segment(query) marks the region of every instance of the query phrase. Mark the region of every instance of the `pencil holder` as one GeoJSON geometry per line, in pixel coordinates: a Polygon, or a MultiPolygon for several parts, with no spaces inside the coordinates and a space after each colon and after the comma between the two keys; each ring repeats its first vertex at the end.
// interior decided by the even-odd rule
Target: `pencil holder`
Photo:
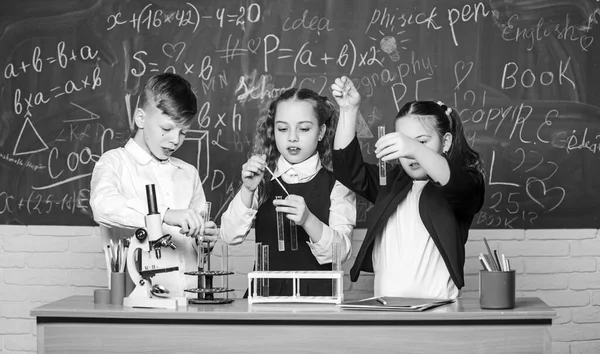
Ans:
{"type": "Polygon", "coordinates": [[[480,299],[480,307],[483,309],[511,309],[515,307],[515,270],[507,271],[490,271],[480,270],[479,277],[480,299]]]}
{"type": "Polygon", "coordinates": [[[110,303],[114,305],[123,305],[123,301],[125,294],[125,272],[112,272],[111,275],[110,299],[110,303]]]}

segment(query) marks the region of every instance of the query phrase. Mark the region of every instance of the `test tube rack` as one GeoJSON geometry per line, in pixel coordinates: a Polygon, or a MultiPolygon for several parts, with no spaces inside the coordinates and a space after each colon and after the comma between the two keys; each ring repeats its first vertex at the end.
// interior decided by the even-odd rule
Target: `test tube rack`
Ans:
{"type": "MultiPolygon", "coordinates": [[[[197,298],[189,298],[188,301],[191,304],[227,304],[233,302],[234,300],[227,297],[223,298],[215,298],[213,294],[220,293],[227,293],[234,290],[227,287],[214,287],[213,280],[215,276],[221,276],[225,277],[234,274],[226,269],[218,270],[210,270],[210,264],[211,252],[207,252],[206,261],[202,266],[199,266],[197,271],[185,272],[184,275],[197,276],[198,282],[198,287],[184,290],[186,292],[197,294],[197,298]]],[[[204,242],[204,247],[208,249],[209,242],[204,242]]]]}
{"type": "Polygon", "coordinates": [[[344,273],[341,269],[340,271],[255,271],[248,273],[248,304],[259,303],[320,303],[341,304],[343,300],[343,277],[344,273]],[[268,279],[274,279],[292,279],[293,287],[293,295],[289,296],[261,296],[257,295],[257,289],[254,284],[263,283],[257,280],[268,279]],[[335,290],[333,296],[302,296],[299,292],[301,279],[331,279],[337,282],[333,285],[335,290]]]}

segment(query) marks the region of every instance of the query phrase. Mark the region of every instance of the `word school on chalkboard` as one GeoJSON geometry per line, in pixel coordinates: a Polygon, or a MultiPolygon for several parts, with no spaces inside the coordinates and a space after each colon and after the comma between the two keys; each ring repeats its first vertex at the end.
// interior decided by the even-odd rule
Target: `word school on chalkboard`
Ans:
{"type": "MultiPolygon", "coordinates": [[[[344,0],[267,1],[193,0],[185,2],[96,0],[51,2],[28,0],[0,4],[0,50],[2,54],[0,88],[0,224],[94,225],[88,201],[90,178],[95,162],[106,150],[125,145],[133,128],[132,114],[139,102],[140,88],[150,76],[163,72],[176,72],[190,81],[199,96],[199,114],[178,156],[198,168],[208,200],[213,201],[217,221],[239,187],[241,166],[250,154],[257,116],[263,114],[270,100],[289,87],[306,87],[330,97],[329,86],[338,76],[350,76],[363,97],[357,134],[367,161],[377,163],[373,153],[379,125],[393,132],[393,116],[406,101],[418,99],[440,100],[460,112],[470,144],[481,153],[486,171],[486,203],[473,222],[473,228],[600,228],[599,132],[600,109],[598,29],[599,3],[594,0],[567,1],[545,0],[352,1],[344,0]]],[[[359,227],[363,226],[371,205],[360,199],[358,213],[359,227]]]]}

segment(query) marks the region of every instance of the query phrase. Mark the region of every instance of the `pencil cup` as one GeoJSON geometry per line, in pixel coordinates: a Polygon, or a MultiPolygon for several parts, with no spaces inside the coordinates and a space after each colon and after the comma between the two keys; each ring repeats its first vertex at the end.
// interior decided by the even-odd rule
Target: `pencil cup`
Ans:
{"type": "Polygon", "coordinates": [[[99,289],[95,289],[94,292],[94,303],[97,304],[109,304],[110,302],[110,289],[106,288],[101,288],[99,289]]]}
{"type": "Polygon", "coordinates": [[[123,305],[123,301],[125,293],[125,272],[112,272],[111,275],[110,299],[110,303],[114,305],[123,305]]]}
{"type": "Polygon", "coordinates": [[[488,271],[480,270],[479,276],[480,298],[480,305],[482,309],[511,309],[515,307],[515,270],[507,271],[488,271]]]}

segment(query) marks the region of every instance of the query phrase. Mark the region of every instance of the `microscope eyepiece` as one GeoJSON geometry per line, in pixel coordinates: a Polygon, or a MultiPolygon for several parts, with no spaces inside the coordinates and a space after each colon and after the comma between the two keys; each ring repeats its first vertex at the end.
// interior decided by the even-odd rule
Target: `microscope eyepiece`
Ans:
{"type": "Polygon", "coordinates": [[[155,189],[155,185],[153,184],[148,184],[144,187],[146,187],[146,192],[148,208],[148,215],[158,214],[157,202],[155,189]]]}

